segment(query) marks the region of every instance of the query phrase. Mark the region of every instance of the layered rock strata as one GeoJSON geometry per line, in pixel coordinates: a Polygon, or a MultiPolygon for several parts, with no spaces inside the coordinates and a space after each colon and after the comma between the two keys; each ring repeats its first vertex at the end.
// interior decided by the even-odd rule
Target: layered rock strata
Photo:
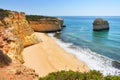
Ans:
{"type": "MultiPolygon", "coordinates": [[[[51,17],[46,17],[44,16],[40,17],[40,16],[36,18],[32,19],[28,17],[32,17],[31,16],[27,16],[29,22],[31,26],[35,31],[46,32],[53,32],[62,30],[62,29],[64,25],[63,24],[63,20],[59,18],[51,17]]],[[[34,17],[35,17],[35,16],[34,15],[34,17]]]]}
{"type": "Polygon", "coordinates": [[[96,21],[93,22],[93,30],[95,31],[108,30],[109,30],[109,25],[108,21],[102,19],[102,18],[98,18],[94,20],[96,21]]]}
{"type": "Polygon", "coordinates": [[[34,31],[33,30],[28,23],[25,16],[25,13],[20,13],[11,11],[5,10],[0,9],[0,50],[6,55],[12,59],[12,62],[18,62],[23,63],[24,61],[22,57],[21,53],[24,47],[37,43],[38,41],[34,34],[34,31]]]}

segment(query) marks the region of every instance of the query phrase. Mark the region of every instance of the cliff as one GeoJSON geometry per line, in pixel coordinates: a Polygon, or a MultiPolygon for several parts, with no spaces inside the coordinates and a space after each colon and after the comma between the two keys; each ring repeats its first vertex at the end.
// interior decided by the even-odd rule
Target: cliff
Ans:
{"type": "Polygon", "coordinates": [[[22,57],[21,53],[24,47],[37,43],[38,41],[34,34],[34,31],[33,30],[28,23],[25,17],[25,13],[20,13],[7,10],[4,10],[0,9],[0,49],[1,51],[12,59],[12,62],[18,62],[22,63],[24,62],[22,57]]]}
{"type": "Polygon", "coordinates": [[[34,36],[34,32],[33,30],[28,23],[25,16],[25,13],[14,12],[14,11],[0,9],[0,80],[37,80],[38,76],[35,72],[35,71],[26,67],[21,64],[21,63],[25,63],[24,62],[21,52],[22,52],[24,47],[37,43],[38,41],[35,35],[34,36]]]}
{"type": "Polygon", "coordinates": [[[35,31],[46,32],[51,32],[58,31],[62,30],[63,24],[63,20],[59,18],[51,17],[41,16],[31,15],[27,15],[26,17],[29,22],[31,26],[35,31]]]}

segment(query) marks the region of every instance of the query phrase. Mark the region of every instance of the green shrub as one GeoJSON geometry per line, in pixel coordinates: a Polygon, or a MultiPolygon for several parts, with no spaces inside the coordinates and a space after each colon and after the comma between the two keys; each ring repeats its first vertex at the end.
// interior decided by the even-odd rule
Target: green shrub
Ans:
{"type": "Polygon", "coordinates": [[[44,16],[36,15],[26,15],[26,19],[29,21],[38,21],[42,19],[50,19],[48,18],[57,19],[54,17],[44,16]]]}
{"type": "Polygon", "coordinates": [[[101,72],[94,70],[89,71],[91,72],[85,73],[70,71],[60,71],[51,73],[44,77],[39,78],[39,80],[120,80],[120,76],[107,76],[105,77],[101,74],[103,73],[99,73],[101,72]]]}
{"type": "Polygon", "coordinates": [[[107,76],[103,78],[105,79],[103,80],[120,80],[120,76],[107,76]]]}
{"type": "Polygon", "coordinates": [[[96,80],[101,80],[103,77],[102,73],[98,72],[100,71],[93,70],[88,73],[83,74],[86,75],[86,80],[91,80],[89,79],[96,80]]]}
{"type": "Polygon", "coordinates": [[[3,16],[8,16],[9,12],[8,10],[0,9],[0,15],[3,16]]]}

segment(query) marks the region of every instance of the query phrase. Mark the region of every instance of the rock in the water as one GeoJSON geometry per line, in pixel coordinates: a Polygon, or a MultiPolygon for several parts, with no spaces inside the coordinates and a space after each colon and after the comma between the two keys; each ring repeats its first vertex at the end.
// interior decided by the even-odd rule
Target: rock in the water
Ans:
{"type": "Polygon", "coordinates": [[[93,30],[95,31],[108,30],[109,30],[109,25],[108,21],[102,19],[102,18],[98,18],[94,20],[96,21],[93,22],[93,30]]]}
{"type": "Polygon", "coordinates": [[[112,66],[118,69],[120,69],[120,63],[116,61],[112,61],[112,66]]]}

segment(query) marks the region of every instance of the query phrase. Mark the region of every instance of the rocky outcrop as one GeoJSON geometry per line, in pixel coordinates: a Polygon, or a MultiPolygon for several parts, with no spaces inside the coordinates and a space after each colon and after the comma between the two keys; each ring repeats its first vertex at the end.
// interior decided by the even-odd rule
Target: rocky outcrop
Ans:
{"type": "Polygon", "coordinates": [[[21,52],[22,51],[24,46],[23,45],[22,41],[17,31],[18,30],[13,29],[15,28],[9,27],[8,27],[4,25],[5,26],[0,26],[0,50],[2,51],[4,55],[8,55],[12,60],[12,62],[18,62],[23,63],[24,61],[22,57],[21,52]]]}
{"type": "Polygon", "coordinates": [[[98,18],[94,20],[96,21],[93,22],[93,30],[95,31],[108,30],[109,30],[109,25],[108,21],[102,19],[102,18],[98,18]]]}
{"type": "Polygon", "coordinates": [[[62,30],[63,27],[63,20],[59,18],[55,18],[55,17],[45,17],[45,16],[37,16],[37,19],[36,16],[32,16],[31,14],[30,16],[27,16],[28,20],[32,28],[34,29],[35,31],[40,31],[40,32],[54,32],[54,31],[59,31],[62,30]],[[31,15],[34,19],[31,18],[31,15]],[[34,18],[35,17],[35,18],[34,18]]]}
{"type": "Polygon", "coordinates": [[[0,9],[0,80],[38,80],[38,76],[35,72],[35,71],[26,67],[21,64],[22,63],[24,62],[21,52],[22,52],[24,47],[37,43],[38,41],[35,35],[34,36],[34,31],[30,26],[27,21],[25,15],[25,13],[20,13],[7,10],[0,9]]]}
{"type": "Polygon", "coordinates": [[[33,30],[28,23],[25,17],[25,13],[21,13],[5,10],[1,10],[0,8],[0,50],[6,55],[12,59],[12,62],[16,62],[19,63],[17,62],[23,63],[24,61],[22,57],[21,53],[24,47],[27,46],[37,43],[38,41],[34,34],[34,31],[33,30]]]}
{"type": "Polygon", "coordinates": [[[20,64],[12,64],[14,63],[11,64],[8,66],[1,68],[0,69],[0,80],[38,80],[38,74],[35,73],[35,70],[33,70],[24,66],[20,64]]]}

